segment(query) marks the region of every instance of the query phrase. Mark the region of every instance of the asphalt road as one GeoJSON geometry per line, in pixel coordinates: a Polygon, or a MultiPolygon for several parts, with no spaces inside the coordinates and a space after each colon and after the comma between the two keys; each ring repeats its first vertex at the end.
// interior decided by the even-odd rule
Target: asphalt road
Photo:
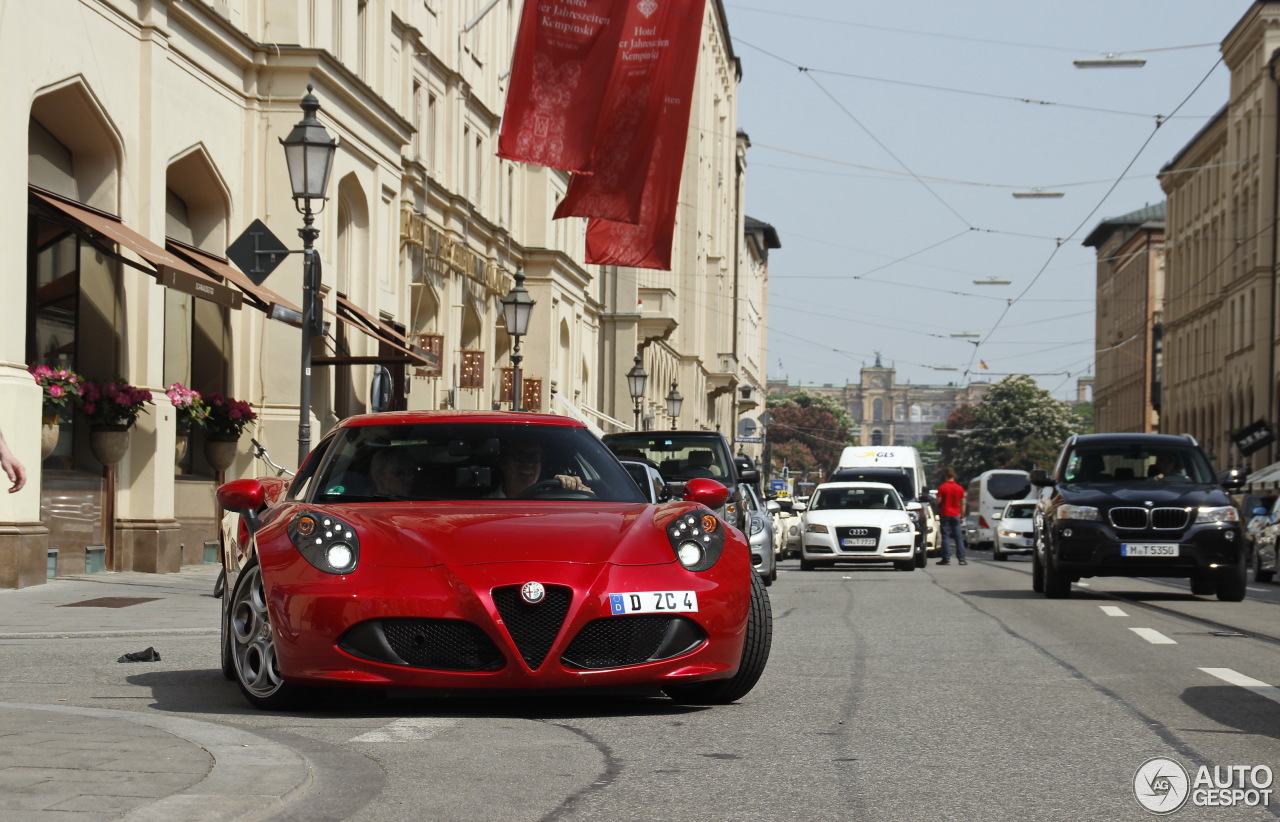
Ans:
{"type": "MultiPolygon", "coordinates": [[[[787,561],[770,591],[776,623],[771,661],[757,688],[736,705],[713,708],[676,707],[658,695],[510,697],[339,694],[307,714],[267,714],[250,710],[217,668],[215,625],[207,633],[177,630],[155,635],[75,635],[0,641],[0,703],[44,703],[155,714],[234,728],[288,748],[311,763],[311,779],[273,819],[565,821],[638,820],[1136,820],[1153,818],[1133,796],[1134,773],[1150,758],[1167,756],[1195,775],[1199,766],[1280,768],[1280,586],[1253,584],[1245,603],[1223,603],[1190,595],[1184,584],[1121,579],[1087,581],[1063,601],[1031,593],[1029,561],[993,562],[977,551],[967,564],[905,572],[852,567],[803,572],[787,561]],[[162,663],[119,666],[115,657],[149,643],[163,653],[162,663]]],[[[1175,819],[1269,819],[1280,815],[1280,796],[1267,807],[1182,807],[1175,819]]],[[[216,614],[216,600],[198,605],[216,614]]]]}

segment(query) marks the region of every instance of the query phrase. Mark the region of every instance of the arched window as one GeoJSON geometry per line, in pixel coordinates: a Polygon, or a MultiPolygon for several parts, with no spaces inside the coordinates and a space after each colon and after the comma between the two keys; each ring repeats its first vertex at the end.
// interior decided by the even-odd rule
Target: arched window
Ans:
{"type": "Polygon", "coordinates": [[[872,417],[873,421],[884,421],[884,401],[878,398],[873,401],[872,410],[872,417]]]}

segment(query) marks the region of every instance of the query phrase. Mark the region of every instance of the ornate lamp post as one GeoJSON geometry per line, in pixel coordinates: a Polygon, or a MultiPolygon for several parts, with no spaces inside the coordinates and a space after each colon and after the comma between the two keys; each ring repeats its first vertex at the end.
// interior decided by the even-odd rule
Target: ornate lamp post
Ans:
{"type": "Polygon", "coordinates": [[[305,116],[281,142],[284,148],[295,207],[303,216],[303,227],[297,231],[304,244],[303,259],[302,344],[298,441],[299,445],[298,466],[302,464],[310,449],[310,390],[312,337],[318,334],[317,328],[322,327],[321,314],[316,303],[319,288],[320,269],[315,258],[314,243],[320,232],[314,225],[314,215],[319,213],[327,199],[325,195],[337,144],[315,116],[320,106],[310,83],[300,104],[305,116]],[[312,201],[319,201],[319,207],[313,208],[312,201]]]}
{"type": "Polygon", "coordinates": [[[680,414],[683,398],[681,394],[677,391],[677,382],[673,380],[671,385],[671,389],[665,399],[667,407],[667,411],[672,420],[672,430],[677,429],[677,421],[680,414]]]}
{"type": "Polygon", "coordinates": [[[635,420],[635,430],[640,430],[641,404],[643,398],[648,377],[647,371],[643,367],[641,354],[637,351],[633,367],[626,373],[626,377],[630,396],[633,400],[635,420]]]}
{"type": "Polygon", "coordinates": [[[522,403],[520,364],[523,358],[520,352],[520,340],[527,332],[532,309],[535,304],[523,284],[525,277],[521,268],[515,274],[515,285],[502,300],[504,322],[513,342],[511,357],[513,372],[513,395],[512,410],[520,410],[522,403]]]}

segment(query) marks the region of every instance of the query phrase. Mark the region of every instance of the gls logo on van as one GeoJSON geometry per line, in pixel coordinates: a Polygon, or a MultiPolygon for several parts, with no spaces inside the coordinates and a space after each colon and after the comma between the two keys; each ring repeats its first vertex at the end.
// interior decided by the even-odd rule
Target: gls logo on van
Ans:
{"type": "Polygon", "coordinates": [[[890,458],[895,456],[894,452],[876,451],[854,453],[852,456],[862,458],[890,458]]]}

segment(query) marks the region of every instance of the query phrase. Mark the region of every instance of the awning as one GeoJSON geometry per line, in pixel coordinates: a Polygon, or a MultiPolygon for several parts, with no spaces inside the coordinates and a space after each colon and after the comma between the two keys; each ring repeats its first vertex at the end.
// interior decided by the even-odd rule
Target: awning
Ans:
{"type": "Polygon", "coordinates": [[[407,338],[390,324],[374,317],[351,301],[343,293],[336,293],[337,311],[325,310],[346,324],[379,342],[381,346],[393,352],[389,356],[383,353],[370,357],[351,356],[313,357],[312,363],[351,364],[373,364],[404,363],[421,367],[438,368],[437,358],[431,353],[412,346],[407,338]]]}
{"type": "Polygon", "coordinates": [[[1269,485],[1273,486],[1280,482],[1280,461],[1267,466],[1249,475],[1246,481],[1246,487],[1250,488],[1263,489],[1269,485]]]}
{"type": "Polygon", "coordinates": [[[31,186],[30,192],[39,202],[49,206],[71,221],[70,226],[96,248],[128,265],[155,277],[161,285],[238,310],[242,301],[241,292],[224,285],[186,261],[171,253],[126,226],[116,217],[70,201],[53,193],[31,186]],[[121,256],[108,247],[112,243],[128,248],[148,263],[149,268],[121,256]]]}
{"type": "Polygon", "coordinates": [[[269,318],[278,320],[296,327],[301,327],[302,311],[293,303],[267,288],[256,284],[226,260],[211,253],[169,238],[166,245],[170,251],[238,288],[253,306],[266,313],[269,318]]]}

